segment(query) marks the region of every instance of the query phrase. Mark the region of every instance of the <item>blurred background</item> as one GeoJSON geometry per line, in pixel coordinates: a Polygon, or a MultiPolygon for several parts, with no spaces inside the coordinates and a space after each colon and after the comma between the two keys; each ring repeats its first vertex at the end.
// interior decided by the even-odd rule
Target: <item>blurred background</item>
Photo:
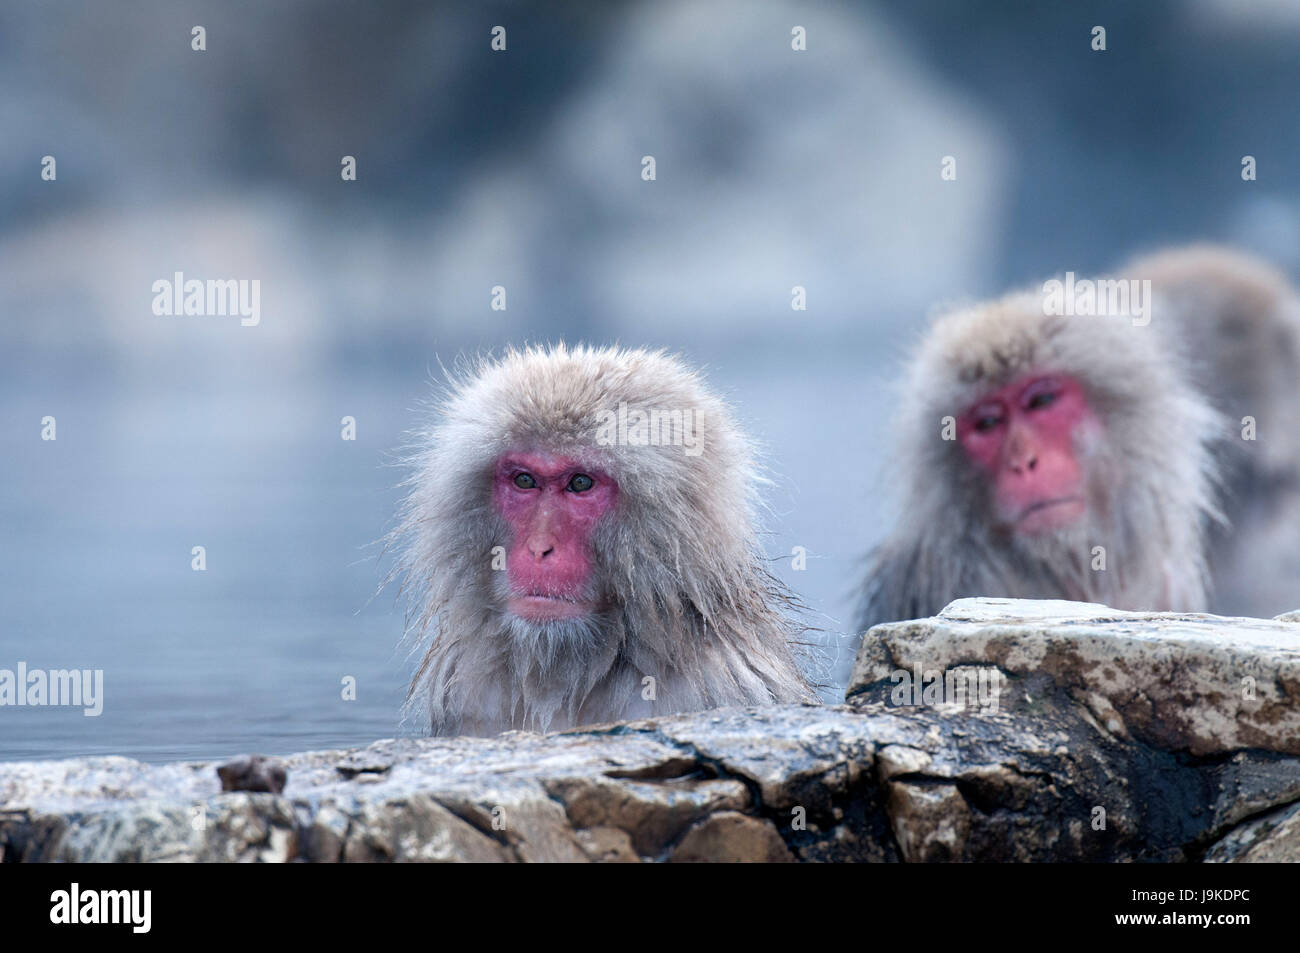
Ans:
{"type": "Polygon", "coordinates": [[[377,588],[387,567],[374,543],[390,526],[400,473],[388,463],[443,362],[510,343],[564,339],[669,347],[702,366],[762,443],[775,483],[767,551],[823,631],[825,672],[843,683],[860,560],[893,520],[889,383],[900,357],[936,307],[1071,269],[1090,273],[1161,244],[1211,238],[1258,251],[1295,274],[1300,267],[1300,5],[1288,1],[792,3],[778,0],[552,3],[58,1],[0,8],[0,667],[104,669],[104,714],[54,708],[0,708],[0,760],[112,753],[156,760],[353,745],[395,734],[409,666],[399,647],[402,608],[377,588]],[[153,315],[154,280],[186,277],[260,279],[262,321],[153,315]],[[1258,181],[1242,182],[1241,157],[1257,157],[1258,181]],[[342,156],[357,157],[357,181],[340,180],[342,156]],[[42,417],[56,417],[57,441],[40,440],[42,417]],[[191,51],[192,26],[206,27],[206,52],[191,51]],[[207,571],[191,571],[191,549],[206,547],[207,571]],[[356,441],[339,439],[343,416],[357,419],[356,441]],[[489,49],[496,24],[506,26],[506,52],[489,49]],[[940,180],[942,157],[956,157],[956,181],[940,180]],[[490,308],[494,285],[507,288],[507,311],[490,308]],[[806,287],[807,311],[791,310],[793,286],[806,287]],[[807,51],[791,50],[792,27],[806,28],[807,51]],[[1106,52],[1091,50],[1093,26],[1106,27],[1106,52]],[[643,155],[655,156],[657,180],[641,180],[643,155]],[[343,677],[357,678],[357,700],[340,699],[343,677]],[[41,180],[44,155],[56,157],[57,180],[41,180]],[[808,550],[806,570],[791,569],[794,546],[808,550]]]}

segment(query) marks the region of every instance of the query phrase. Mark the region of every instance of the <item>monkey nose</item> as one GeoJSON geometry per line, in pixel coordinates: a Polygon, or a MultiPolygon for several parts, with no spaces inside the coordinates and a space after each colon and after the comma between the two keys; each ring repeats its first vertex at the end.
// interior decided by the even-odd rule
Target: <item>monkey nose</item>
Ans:
{"type": "Polygon", "coordinates": [[[540,561],[554,551],[554,544],[549,540],[529,540],[528,544],[528,548],[530,552],[534,557],[536,561],[540,561]]]}
{"type": "Polygon", "coordinates": [[[1037,465],[1037,458],[1035,454],[1029,454],[1021,458],[1013,458],[1008,462],[1008,466],[1011,471],[1019,475],[1034,471],[1037,465]]]}

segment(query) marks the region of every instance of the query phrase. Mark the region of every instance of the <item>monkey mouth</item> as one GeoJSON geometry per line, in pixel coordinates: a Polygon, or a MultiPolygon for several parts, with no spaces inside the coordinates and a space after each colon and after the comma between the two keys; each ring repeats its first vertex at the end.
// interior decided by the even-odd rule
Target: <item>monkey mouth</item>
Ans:
{"type": "Polygon", "coordinates": [[[512,595],[507,602],[507,609],[513,614],[528,621],[540,622],[579,618],[588,615],[596,608],[595,603],[564,594],[535,592],[512,595]]]}
{"type": "Polygon", "coordinates": [[[1036,501],[1025,508],[1016,516],[1015,524],[1018,532],[1031,534],[1059,529],[1074,523],[1082,516],[1086,509],[1086,502],[1082,496],[1066,496],[1036,501]]]}

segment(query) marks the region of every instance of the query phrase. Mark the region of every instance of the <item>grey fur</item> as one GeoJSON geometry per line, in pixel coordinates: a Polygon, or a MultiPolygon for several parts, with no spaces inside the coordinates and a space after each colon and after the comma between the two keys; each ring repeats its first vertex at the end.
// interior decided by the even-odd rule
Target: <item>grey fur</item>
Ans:
{"type": "Polygon", "coordinates": [[[719,706],[814,700],[790,649],[803,627],[792,618],[790,594],[765,569],[756,538],[759,475],[750,444],[724,404],[679,360],[657,351],[559,346],[508,351],[498,360],[482,360],[452,379],[429,428],[418,435],[398,527],[388,540],[398,553],[395,571],[409,599],[408,636],[424,655],[407,700],[437,734],[489,734],[512,728],[542,730],[719,706]],[[596,531],[595,558],[609,610],[594,619],[536,625],[503,613],[504,573],[491,570],[492,548],[509,544],[508,528],[490,504],[492,470],[503,452],[523,449],[578,456],[612,473],[620,486],[615,519],[604,519],[596,531]],[[681,446],[599,446],[596,437],[601,411],[617,411],[621,402],[631,408],[693,409],[702,415],[701,453],[688,456],[681,446]],[[654,677],[656,699],[643,699],[643,678],[654,677]]]}
{"type": "Polygon", "coordinates": [[[859,620],[859,633],[878,623],[933,615],[955,598],[970,596],[1073,599],[1130,609],[1201,610],[1207,606],[1206,535],[1219,514],[1215,454],[1227,436],[1226,422],[1194,386],[1190,363],[1167,343],[1177,316],[1164,309],[1142,328],[1125,316],[1046,316],[1040,289],[942,315],[930,329],[913,358],[895,402],[900,414],[897,470],[904,484],[898,529],[870,556],[859,620]],[[1076,447],[1087,468],[1089,507],[1084,524],[1028,539],[995,527],[988,484],[966,460],[958,442],[941,440],[941,417],[959,415],[982,394],[1032,370],[1071,374],[1080,380],[1107,436],[1076,447]],[[1093,546],[1106,548],[1106,571],[1091,569],[1093,546]]]}
{"type": "Polygon", "coordinates": [[[1179,348],[1196,386],[1226,418],[1227,438],[1217,449],[1224,485],[1222,505],[1227,521],[1213,527],[1207,545],[1213,586],[1209,607],[1220,614],[1270,616],[1300,607],[1300,297],[1284,275],[1267,264],[1239,252],[1211,246],[1195,246],[1148,255],[1121,268],[1121,274],[1154,282],[1154,314],[1169,316],[1170,344],[1179,348]],[[1249,415],[1258,425],[1254,440],[1241,440],[1242,420],[1249,415]]]}

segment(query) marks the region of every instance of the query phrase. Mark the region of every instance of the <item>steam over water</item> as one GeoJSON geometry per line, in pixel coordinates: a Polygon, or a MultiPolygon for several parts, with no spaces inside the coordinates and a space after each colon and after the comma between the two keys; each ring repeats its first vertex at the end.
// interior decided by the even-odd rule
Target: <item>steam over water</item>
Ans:
{"type": "Polygon", "coordinates": [[[1146,247],[1198,238],[1229,242],[1300,270],[1300,131],[1293,100],[1300,78],[1300,23],[1268,5],[1103,3],[1094,22],[1111,24],[1111,50],[1093,53],[1090,28],[1067,3],[1001,10],[947,3],[642,2],[565,5],[285,2],[87,4],[54,0],[0,10],[0,668],[104,670],[103,714],[87,718],[79,708],[0,707],[0,760],[115,753],[155,760],[352,745],[395,734],[409,668],[398,647],[403,615],[393,592],[374,595],[387,567],[374,543],[390,526],[400,473],[384,465],[444,364],[480,349],[559,339],[669,348],[703,369],[761,444],[773,480],[764,546],[777,572],[809,606],[828,701],[849,674],[853,591],[865,552],[884,533],[902,474],[890,468],[891,370],[934,306],[1062,273],[1093,274],[1146,247]],[[179,274],[206,282],[258,282],[258,316],[155,314],[153,285],[179,274]],[[1243,183],[1237,162],[1258,151],[1259,181],[1243,183]],[[508,25],[508,51],[489,49],[494,17],[508,25]],[[192,25],[207,27],[207,51],[191,50],[192,25]],[[343,156],[356,158],[356,181],[340,178],[343,156]],[[340,439],[343,417],[356,418],[356,441],[340,439]],[[791,49],[793,26],[805,27],[807,50],[791,49]],[[956,179],[940,179],[944,157],[955,158],[956,179]],[[806,569],[791,568],[794,547],[806,550],[806,569]]]}
{"type": "MultiPolygon", "coordinates": [[[[291,382],[245,380],[238,391],[173,391],[144,381],[97,380],[75,399],[33,400],[34,380],[3,393],[12,415],[4,438],[9,457],[23,466],[6,468],[0,512],[7,533],[0,564],[5,591],[0,668],[104,669],[103,714],[87,718],[79,708],[6,707],[0,710],[0,760],[111,753],[153,760],[212,757],[249,751],[272,753],[358,744],[395,734],[409,670],[398,644],[403,618],[393,590],[374,595],[389,565],[374,545],[392,517],[399,471],[385,465],[386,451],[401,444],[401,430],[415,422],[407,389],[425,397],[423,366],[413,358],[389,373],[291,382]],[[30,432],[53,403],[58,426],[56,442],[33,442],[30,432]],[[358,419],[356,443],[341,441],[339,419],[346,413],[358,419]],[[206,571],[192,571],[191,548],[206,548],[206,571]],[[357,679],[356,701],[341,701],[344,676],[357,679]]],[[[850,364],[776,374],[761,355],[714,355],[712,380],[731,396],[750,425],[760,422],[768,447],[792,448],[771,466],[780,484],[771,494],[773,533],[763,541],[777,572],[809,602],[844,613],[857,542],[840,530],[846,519],[870,527],[867,509],[830,486],[825,473],[866,472],[872,465],[867,438],[833,446],[842,430],[806,427],[804,416],[831,392],[851,401],[860,369],[850,364]],[[788,555],[796,544],[808,549],[807,570],[794,572],[788,555]]],[[[810,613],[810,624],[832,631],[831,621],[810,613]]]]}

